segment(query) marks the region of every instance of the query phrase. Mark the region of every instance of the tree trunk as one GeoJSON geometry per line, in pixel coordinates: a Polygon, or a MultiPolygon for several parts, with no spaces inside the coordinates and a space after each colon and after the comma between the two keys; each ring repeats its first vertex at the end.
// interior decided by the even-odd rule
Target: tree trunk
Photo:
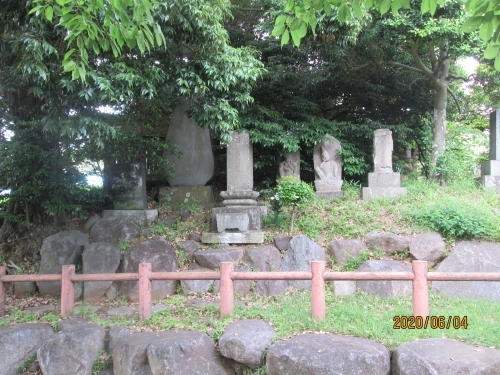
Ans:
{"type": "Polygon", "coordinates": [[[433,143],[431,161],[433,167],[437,166],[438,158],[444,154],[445,148],[446,126],[446,117],[447,95],[448,95],[447,88],[448,85],[446,81],[442,83],[442,79],[435,82],[434,107],[433,115],[434,121],[434,126],[433,143]]]}

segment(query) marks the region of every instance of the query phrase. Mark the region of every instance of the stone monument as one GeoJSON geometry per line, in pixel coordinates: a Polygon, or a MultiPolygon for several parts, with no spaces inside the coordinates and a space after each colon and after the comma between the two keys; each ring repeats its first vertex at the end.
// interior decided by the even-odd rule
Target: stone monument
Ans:
{"type": "Polygon", "coordinates": [[[481,173],[480,182],[485,189],[495,189],[500,191],[500,109],[497,109],[490,114],[490,143],[489,160],[481,165],[481,173]]]}
{"type": "Polygon", "coordinates": [[[260,193],[253,190],[253,149],[247,131],[238,132],[233,131],[231,135],[232,139],[227,148],[227,190],[220,193],[224,207],[213,208],[211,214],[211,232],[204,232],[201,239],[203,243],[263,243],[265,234],[261,231],[261,223],[262,207],[258,206],[256,199],[260,193]]]}
{"type": "Polygon", "coordinates": [[[279,178],[286,176],[294,176],[300,179],[300,150],[295,152],[291,153],[279,164],[279,178]]]}
{"type": "Polygon", "coordinates": [[[209,208],[213,207],[214,198],[212,186],[204,186],[212,177],[214,173],[214,158],[209,130],[198,126],[193,118],[189,117],[187,113],[191,104],[189,99],[181,97],[171,117],[166,136],[166,140],[177,147],[180,155],[166,153],[165,157],[171,162],[175,169],[175,176],[166,178],[170,187],[161,187],[159,195],[160,202],[167,202],[170,206],[177,208],[183,203],[197,203],[209,208]]]}
{"type": "Polygon", "coordinates": [[[377,198],[395,198],[406,195],[407,189],[400,186],[400,172],[393,172],[392,163],[393,142],[392,137],[392,132],[387,129],[378,129],[374,131],[374,172],[368,174],[368,187],[362,188],[362,199],[367,200],[377,198]]]}
{"type": "Polygon", "coordinates": [[[146,178],[145,164],[141,162],[134,162],[130,163],[119,163],[111,165],[111,194],[113,198],[113,210],[103,210],[103,218],[114,217],[122,217],[131,219],[139,225],[144,225],[156,219],[158,215],[158,211],[154,209],[147,209],[146,178]]]}
{"type": "Polygon", "coordinates": [[[342,176],[342,166],[339,155],[341,148],[340,142],[332,136],[328,134],[326,136],[327,140],[321,142],[315,145],[314,150],[313,157],[315,177],[315,181],[316,197],[327,199],[341,197],[344,195],[341,189],[343,183],[342,176]]]}

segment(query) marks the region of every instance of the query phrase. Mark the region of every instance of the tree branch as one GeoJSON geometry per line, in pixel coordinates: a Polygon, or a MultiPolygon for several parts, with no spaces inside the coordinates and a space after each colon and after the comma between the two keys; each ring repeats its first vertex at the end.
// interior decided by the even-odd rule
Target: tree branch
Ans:
{"type": "Polygon", "coordinates": [[[386,61],[382,60],[380,61],[384,64],[401,67],[418,73],[423,74],[425,73],[421,71],[421,69],[413,67],[412,66],[401,63],[400,63],[393,61],[386,61]]]}
{"type": "Polygon", "coordinates": [[[417,39],[414,44],[411,45],[410,49],[410,53],[412,56],[418,68],[421,72],[423,74],[433,81],[436,79],[434,75],[434,72],[427,67],[425,65],[422,61],[418,53],[418,47],[419,43],[417,39]]]}
{"type": "Polygon", "coordinates": [[[447,90],[453,98],[458,108],[458,111],[461,116],[462,112],[460,104],[456,95],[450,88],[451,87],[447,87],[447,90]]]}

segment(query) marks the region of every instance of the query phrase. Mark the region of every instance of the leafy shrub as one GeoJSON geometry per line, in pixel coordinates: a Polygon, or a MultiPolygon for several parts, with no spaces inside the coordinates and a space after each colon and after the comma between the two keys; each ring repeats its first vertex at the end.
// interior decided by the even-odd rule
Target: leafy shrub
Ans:
{"type": "Polygon", "coordinates": [[[278,180],[278,183],[276,187],[276,193],[271,202],[271,207],[278,215],[282,207],[292,207],[292,216],[291,220],[290,233],[293,231],[293,227],[295,212],[296,208],[302,205],[315,197],[312,186],[293,176],[284,176],[278,180]]]}
{"type": "Polygon", "coordinates": [[[473,205],[457,199],[447,198],[445,200],[428,205],[419,210],[407,214],[407,217],[414,223],[426,226],[438,232],[444,236],[459,239],[496,238],[499,234],[500,221],[498,216],[493,213],[488,207],[473,205]]]}

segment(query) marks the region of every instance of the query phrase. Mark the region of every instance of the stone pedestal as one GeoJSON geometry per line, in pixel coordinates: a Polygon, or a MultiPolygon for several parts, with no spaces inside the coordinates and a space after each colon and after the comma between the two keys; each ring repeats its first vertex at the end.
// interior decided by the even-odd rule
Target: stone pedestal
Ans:
{"type": "Polygon", "coordinates": [[[500,110],[496,109],[490,116],[490,153],[489,151],[490,160],[489,160],[481,165],[481,177],[478,179],[481,185],[486,189],[494,189],[500,191],[500,125],[499,127],[500,119],[500,110]]]}
{"type": "Polygon", "coordinates": [[[179,208],[183,205],[191,204],[195,205],[199,205],[205,208],[209,209],[214,207],[214,197],[213,188],[210,186],[175,186],[171,187],[161,187],[159,191],[159,202],[168,204],[171,207],[175,209],[179,208]]]}
{"type": "Polygon", "coordinates": [[[392,133],[389,129],[379,129],[374,132],[374,172],[368,174],[368,187],[362,188],[362,199],[367,200],[379,198],[396,198],[407,195],[407,189],[400,186],[400,173],[392,171],[392,152],[393,148],[392,133]]]}
{"type": "Polygon", "coordinates": [[[253,151],[248,132],[233,132],[231,141],[227,148],[227,190],[220,193],[224,207],[213,208],[211,212],[211,231],[203,233],[201,239],[202,243],[263,243],[265,234],[261,231],[261,217],[263,212],[256,199],[260,193],[253,191],[253,151]]]}

